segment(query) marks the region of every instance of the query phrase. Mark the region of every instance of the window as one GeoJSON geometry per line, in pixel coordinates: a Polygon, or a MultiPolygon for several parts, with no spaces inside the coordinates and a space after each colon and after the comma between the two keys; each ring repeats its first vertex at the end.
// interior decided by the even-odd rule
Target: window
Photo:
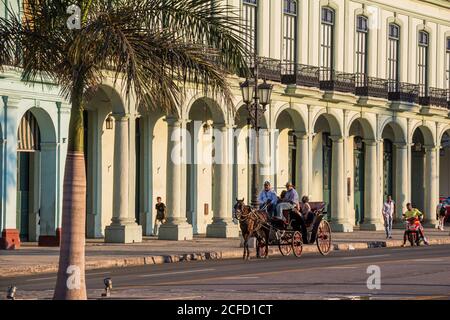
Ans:
{"type": "Polygon", "coordinates": [[[367,72],[367,55],[368,33],[368,21],[367,17],[359,15],[361,16],[357,16],[356,25],[356,72],[358,76],[365,75],[367,72]]]}
{"type": "MultiPolygon", "coordinates": [[[[257,0],[243,0],[243,12],[244,34],[244,39],[248,50],[250,54],[254,54],[257,46],[256,42],[257,40],[257,8],[258,4],[257,0]]],[[[249,66],[253,67],[253,57],[249,57],[249,66]]]]}
{"type": "Polygon", "coordinates": [[[400,27],[397,25],[392,23],[389,25],[388,54],[388,73],[389,87],[389,91],[397,91],[397,89],[399,78],[399,55],[400,33],[400,27]]]}
{"type": "MultiPolygon", "coordinates": [[[[449,36],[446,40],[446,83],[447,89],[449,89],[450,91],[450,38],[449,36]]],[[[450,92],[448,98],[450,99],[450,92]]]]}
{"type": "Polygon", "coordinates": [[[286,67],[286,71],[289,73],[293,73],[296,61],[297,34],[297,2],[293,0],[284,0],[284,11],[283,22],[284,26],[283,35],[283,63],[286,67]]]}
{"type": "Polygon", "coordinates": [[[322,80],[331,80],[331,74],[333,67],[333,53],[334,31],[334,11],[330,8],[324,7],[322,8],[321,27],[321,56],[320,65],[323,70],[322,75],[322,80]],[[323,75],[326,75],[325,79],[323,79],[323,75]]]}
{"type": "Polygon", "coordinates": [[[428,58],[429,38],[429,34],[425,31],[420,31],[418,37],[418,82],[420,90],[420,97],[424,97],[428,96],[428,58]]]}

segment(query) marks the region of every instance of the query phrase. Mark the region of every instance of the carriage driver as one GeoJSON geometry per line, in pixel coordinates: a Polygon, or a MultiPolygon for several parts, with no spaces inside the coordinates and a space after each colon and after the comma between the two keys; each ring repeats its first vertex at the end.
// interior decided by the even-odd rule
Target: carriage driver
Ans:
{"type": "Polygon", "coordinates": [[[286,210],[291,210],[299,207],[299,197],[297,192],[294,188],[293,184],[291,182],[287,182],[289,183],[286,183],[286,188],[287,190],[285,196],[277,206],[277,216],[279,219],[286,220],[283,216],[283,211],[286,210]]]}
{"type": "Polygon", "coordinates": [[[278,199],[276,194],[274,190],[271,187],[271,185],[269,181],[265,181],[264,184],[264,188],[260,193],[258,199],[258,200],[260,204],[260,209],[262,209],[267,203],[267,209],[266,209],[269,215],[269,216],[273,216],[277,203],[278,199]]]}

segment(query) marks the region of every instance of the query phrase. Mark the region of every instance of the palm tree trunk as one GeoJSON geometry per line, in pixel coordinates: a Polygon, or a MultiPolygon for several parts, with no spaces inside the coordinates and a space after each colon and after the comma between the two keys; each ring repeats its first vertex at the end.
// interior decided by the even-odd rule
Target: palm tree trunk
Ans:
{"type": "Polygon", "coordinates": [[[83,300],[87,299],[85,280],[85,232],[86,210],[86,179],[84,149],[84,132],[83,119],[82,86],[78,86],[78,90],[74,90],[69,128],[68,146],[63,187],[63,205],[61,242],[59,264],[56,286],[54,294],[54,299],[59,300],[83,300]]]}

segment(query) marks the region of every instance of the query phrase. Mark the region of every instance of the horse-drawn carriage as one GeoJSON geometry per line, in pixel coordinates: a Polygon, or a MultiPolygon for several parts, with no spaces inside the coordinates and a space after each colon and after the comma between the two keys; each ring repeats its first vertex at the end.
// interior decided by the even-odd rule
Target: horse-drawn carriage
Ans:
{"type": "Polygon", "coordinates": [[[301,257],[303,250],[303,244],[312,244],[315,242],[319,251],[323,255],[327,255],[331,250],[332,245],[331,240],[331,228],[328,222],[323,219],[325,206],[324,202],[310,202],[311,210],[314,218],[310,221],[305,221],[300,217],[298,212],[293,210],[287,210],[283,211],[284,220],[274,217],[270,217],[266,212],[264,207],[260,210],[254,210],[250,207],[243,204],[243,200],[237,200],[235,207],[235,216],[239,220],[244,239],[244,258],[249,257],[248,243],[247,242],[250,236],[255,236],[257,241],[256,245],[257,253],[257,257],[267,258],[270,245],[277,245],[282,255],[286,256],[292,253],[297,257],[301,257]]]}

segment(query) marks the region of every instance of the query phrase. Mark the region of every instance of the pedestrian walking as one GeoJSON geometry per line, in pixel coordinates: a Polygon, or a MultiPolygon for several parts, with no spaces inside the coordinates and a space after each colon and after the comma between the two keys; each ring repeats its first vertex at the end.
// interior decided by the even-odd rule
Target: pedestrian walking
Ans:
{"type": "Polygon", "coordinates": [[[439,227],[438,225],[439,230],[444,231],[444,227],[446,214],[447,211],[446,204],[447,203],[442,200],[440,200],[436,210],[436,218],[437,218],[439,222],[439,227]]]}
{"type": "Polygon", "coordinates": [[[386,201],[383,206],[382,214],[383,214],[386,236],[387,239],[392,239],[392,229],[393,219],[395,211],[395,204],[391,196],[388,196],[386,201]]]}
{"type": "Polygon", "coordinates": [[[152,234],[156,236],[158,235],[160,226],[165,223],[166,213],[166,205],[162,202],[162,198],[161,197],[157,197],[157,202],[155,206],[156,212],[156,216],[154,226],[154,234],[152,234]]]}

